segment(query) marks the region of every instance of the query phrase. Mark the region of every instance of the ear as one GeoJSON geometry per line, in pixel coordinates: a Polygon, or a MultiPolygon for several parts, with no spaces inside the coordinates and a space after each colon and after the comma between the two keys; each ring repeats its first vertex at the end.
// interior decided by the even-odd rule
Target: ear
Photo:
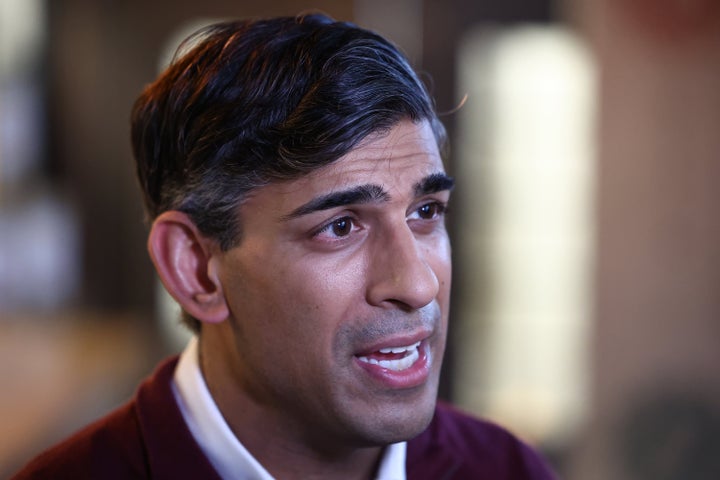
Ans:
{"type": "Polygon", "coordinates": [[[227,318],[229,311],[214,263],[213,255],[218,249],[215,242],[203,236],[189,217],[184,213],[177,211],[165,211],[154,220],[148,240],[148,251],[163,284],[172,297],[191,315],[201,321],[211,323],[219,323],[227,318]]]}

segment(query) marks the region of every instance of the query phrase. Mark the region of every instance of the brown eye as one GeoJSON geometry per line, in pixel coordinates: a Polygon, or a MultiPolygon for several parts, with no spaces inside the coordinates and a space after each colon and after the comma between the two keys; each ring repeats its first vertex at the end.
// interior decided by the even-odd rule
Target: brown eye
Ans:
{"type": "Polygon", "coordinates": [[[420,218],[425,219],[431,219],[437,216],[441,211],[439,203],[430,203],[422,206],[418,209],[418,214],[420,218]]]}
{"type": "Polygon", "coordinates": [[[352,221],[348,218],[342,218],[334,221],[331,225],[332,233],[337,236],[346,236],[351,232],[352,228],[352,221]]]}

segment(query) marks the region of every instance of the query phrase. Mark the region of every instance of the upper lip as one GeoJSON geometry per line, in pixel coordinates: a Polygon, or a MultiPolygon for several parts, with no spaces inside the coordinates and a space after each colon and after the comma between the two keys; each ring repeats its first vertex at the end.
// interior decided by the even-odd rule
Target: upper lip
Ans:
{"type": "Polygon", "coordinates": [[[411,334],[397,335],[383,338],[359,350],[355,355],[360,356],[367,355],[379,351],[380,349],[387,348],[410,346],[418,342],[422,342],[431,336],[432,332],[429,330],[422,330],[411,334]]]}

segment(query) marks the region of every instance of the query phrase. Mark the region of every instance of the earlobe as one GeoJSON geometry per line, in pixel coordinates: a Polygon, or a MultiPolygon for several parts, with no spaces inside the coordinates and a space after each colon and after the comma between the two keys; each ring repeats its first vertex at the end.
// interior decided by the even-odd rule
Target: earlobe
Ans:
{"type": "Polygon", "coordinates": [[[202,235],[189,217],[184,213],[177,211],[167,211],[158,216],[153,223],[148,240],[148,251],[163,284],[174,299],[192,316],[203,322],[217,323],[227,319],[228,309],[213,260],[214,248],[213,242],[202,235]]]}

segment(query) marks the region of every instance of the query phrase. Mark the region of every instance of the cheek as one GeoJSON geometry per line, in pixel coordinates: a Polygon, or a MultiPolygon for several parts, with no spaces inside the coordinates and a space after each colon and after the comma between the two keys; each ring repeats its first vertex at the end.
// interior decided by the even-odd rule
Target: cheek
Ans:
{"type": "Polygon", "coordinates": [[[298,312],[306,312],[308,322],[325,333],[336,329],[344,320],[348,322],[359,300],[363,299],[363,278],[362,269],[355,266],[351,263],[340,264],[332,262],[312,262],[311,266],[299,264],[299,269],[291,274],[294,278],[287,290],[291,290],[294,297],[291,301],[298,312]]]}
{"type": "Polygon", "coordinates": [[[438,279],[441,290],[449,290],[451,281],[452,271],[451,246],[447,235],[442,235],[428,245],[426,251],[428,262],[438,279]]]}
{"type": "Polygon", "coordinates": [[[293,324],[286,327],[294,338],[293,348],[300,355],[304,355],[303,361],[313,363],[319,372],[327,366],[329,358],[334,358],[345,353],[345,344],[339,340],[340,333],[346,325],[355,323],[367,314],[363,311],[364,291],[364,276],[361,269],[351,261],[339,262],[323,262],[313,261],[312,267],[300,264],[293,286],[292,294],[293,298],[289,299],[293,324]]]}
{"type": "Polygon", "coordinates": [[[265,338],[267,342],[281,344],[291,341],[290,350],[306,349],[308,342],[320,348],[323,343],[330,348],[332,339],[340,324],[353,318],[354,307],[359,299],[363,299],[362,270],[351,262],[323,262],[316,259],[304,258],[294,262],[280,262],[283,266],[267,263],[250,268],[236,269],[226,283],[231,290],[226,295],[231,302],[231,310],[240,325],[252,325],[253,332],[246,332],[265,338]]]}

